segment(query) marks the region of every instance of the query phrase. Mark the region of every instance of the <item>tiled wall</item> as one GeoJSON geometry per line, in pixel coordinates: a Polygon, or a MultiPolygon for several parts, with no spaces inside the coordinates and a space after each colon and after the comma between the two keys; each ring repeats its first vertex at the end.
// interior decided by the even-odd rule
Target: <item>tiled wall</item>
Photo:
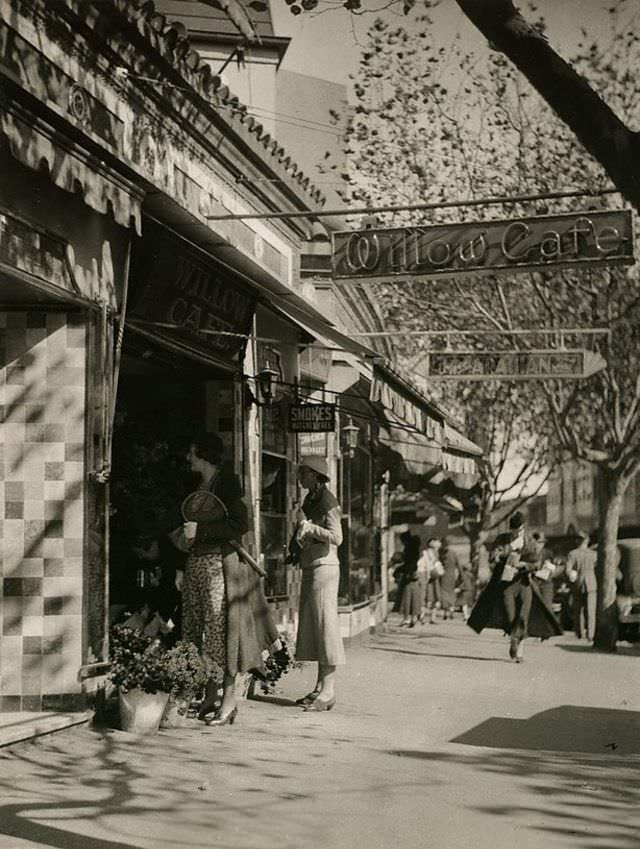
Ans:
{"type": "Polygon", "coordinates": [[[86,357],[85,327],[80,316],[58,312],[0,312],[0,654],[0,712],[74,707],[80,701],[77,674],[82,658],[85,397],[86,357]]]}

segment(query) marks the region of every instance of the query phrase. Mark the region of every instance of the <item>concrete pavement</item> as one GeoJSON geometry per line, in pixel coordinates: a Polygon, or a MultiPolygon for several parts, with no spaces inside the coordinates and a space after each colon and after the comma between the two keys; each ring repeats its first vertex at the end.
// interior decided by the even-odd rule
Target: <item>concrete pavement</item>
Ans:
{"type": "Polygon", "coordinates": [[[597,654],[570,635],[544,643],[528,641],[524,665],[507,661],[508,641],[494,630],[478,636],[458,622],[408,629],[393,627],[348,651],[348,665],[341,674],[338,705],[330,714],[306,714],[290,702],[312,686],[313,665],[289,673],[277,698],[243,703],[236,725],[212,730],[199,725],[137,740],[119,731],[99,732],[80,727],[0,751],[0,849],[55,847],[61,849],[205,849],[380,849],[428,847],[439,849],[637,849],[640,830],[640,650],[623,646],[616,656],[597,654]]]}

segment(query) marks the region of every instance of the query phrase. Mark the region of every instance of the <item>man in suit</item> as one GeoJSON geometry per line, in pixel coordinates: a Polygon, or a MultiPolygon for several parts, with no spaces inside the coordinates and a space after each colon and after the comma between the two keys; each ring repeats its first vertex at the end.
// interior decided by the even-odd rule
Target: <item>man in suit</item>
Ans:
{"type": "Polygon", "coordinates": [[[587,534],[580,532],[581,541],[578,547],[569,552],[566,569],[568,576],[573,585],[574,617],[574,632],[579,639],[586,633],[586,638],[593,641],[595,634],[597,592],[596,566],[597,556],[596,551],[588,546],[589,539],[587,534]]]}

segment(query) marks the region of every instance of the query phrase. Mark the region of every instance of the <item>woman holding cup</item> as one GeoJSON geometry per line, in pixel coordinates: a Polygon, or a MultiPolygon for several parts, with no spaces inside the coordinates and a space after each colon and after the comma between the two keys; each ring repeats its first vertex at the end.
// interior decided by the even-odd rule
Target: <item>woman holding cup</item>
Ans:
{"type": "Polygon", "coordinates": [[[182,633],[183,639],[194,643],[210,666],[212,672],[198,717],[213,726],[233,724],[237,714],[235,687],[237,674],[263,666],[262,651],[278,643],[278,633],[270,615],[258,577],[240,559],[232,542],[238,543],[249,528],[248,511],[242,499],[240,482],[236,475],[222,470],[223,442],[217,434],[203,433],[191,441],[186,458],[192,471],[200,476],[199,488],[213,493],[226,508],[219,518],[185,522],[182,528],[182,540],[190,550],[184,572],[177,571],[176,586],[182,593],[183,620],[182,633]],[[221,707],[216,711],[218,691],[221,684],[223,691],[221,707]]]}

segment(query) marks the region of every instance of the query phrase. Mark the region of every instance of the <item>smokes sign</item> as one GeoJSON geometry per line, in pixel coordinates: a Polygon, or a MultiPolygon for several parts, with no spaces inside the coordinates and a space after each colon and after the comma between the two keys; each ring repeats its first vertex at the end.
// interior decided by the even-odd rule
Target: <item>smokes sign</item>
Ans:
{"type": "Polygon", "coordinates": [[[336,408],[335,404],[294,404],[289,407],[289,432],[296,433],[326,433],[335,431],[335,416],[336,408]]]}

